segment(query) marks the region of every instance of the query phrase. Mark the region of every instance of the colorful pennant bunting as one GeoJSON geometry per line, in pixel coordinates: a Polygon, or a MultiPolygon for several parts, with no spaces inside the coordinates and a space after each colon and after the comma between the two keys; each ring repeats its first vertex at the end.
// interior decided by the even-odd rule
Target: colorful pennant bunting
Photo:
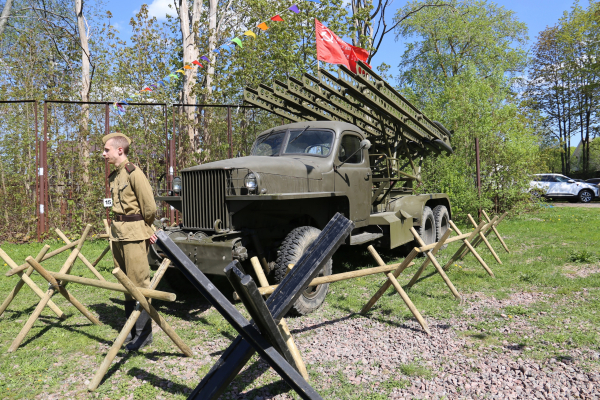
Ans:
{"type": "Polygon", "coordinates": [[[264,31],[265,31],[269,28],[265,22],[261,22],[263,23],[260,23],[257,27],[264,31]]]}
{"type": "Polygon", "coordinates": [[[230,41],[236,44],[241,48],[243,48],[242,41],[237,37],[235,38],[230,41]]]}
{"type": "Polygon", "coordinates": [[[245,32],[244,35],[254,37],[252,38],[256,38],[256,34],[253,31],[249,30],[245,32]]]}
{"type": "Polygon", "coordinates": [[[297,14],[300,12],[300,11],[297,6],[298,5],[293,5],[287,9],[297,14]]]}
{"type": "Polygon", "coordinates": [[[192,69],[192,67],[188,65],[186,65],[182,68],[187,69],[192,69]]]}
{"type": "Polygon", "coordinates": [[[195,59],[192,63],[192,64],[197,65],[201,67],[203,67],[201,63],[200,63],[196,60],[195,59]]]}
{"type": "Polygon", "coordinates": [[[281,17],[280,15],[276,15],[273,17],[271,17],[271,20],[274,21],[284,22],[284,21],[281,17]]]}
{"type": "Polygon", "coordinates": [[[200,57],[200,59],[202,59],[208,62],[209,64],[210,62],[210,61],[208,57],[204,56],[200,57]]]}

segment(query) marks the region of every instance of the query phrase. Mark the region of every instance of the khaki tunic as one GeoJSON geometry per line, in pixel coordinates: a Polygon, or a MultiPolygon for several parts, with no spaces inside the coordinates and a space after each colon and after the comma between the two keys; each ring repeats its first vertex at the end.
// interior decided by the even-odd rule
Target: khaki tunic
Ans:
{"type": "MultiPolygon", "coordinates": [[[[117,214],[131,215],[141,214],[145,220],[126,222],[112,221],[111,225],[110,238],[112,245],[114,265],[124,271],[136,287],[148,288],[150,283],[150,274],[147,256],[149,248],[149,239],[154,232],[151,227],[156,215],[156,205],[151,187],[144,173],[137,167],[130,173],[124,168],[129,161],[125,160],[109,177],[109,182],[113,203],[112,211],[117,214]]],[[[131,295],[125,294],[126,300],[132,300],[131,295]]]]}
{"type": "Polygon", "coordinates": [[[136,241],[149,239],[153,233],[151,226],[155,219],[156,213],[156,205],[151,187],[144,173],[137,167],[130,173],[126,172],[125,165],[129,162],[125,159],[119,166],[109,177],[109,182],[111,194],[113,202],[112,211],[117,214],[131,215],[136,214],[141,214],[145,220],[126,222],[111,221],[110,241],[136,241]]]}

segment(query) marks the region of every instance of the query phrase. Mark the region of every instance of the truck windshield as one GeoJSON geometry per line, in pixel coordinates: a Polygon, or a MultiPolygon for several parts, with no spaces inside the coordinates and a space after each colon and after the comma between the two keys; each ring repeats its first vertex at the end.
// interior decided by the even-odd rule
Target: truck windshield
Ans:
{"type": "Polygon", "coordinates": [[[326,130],[309,130],[299,129],[290,131],[289,139],[283,154],[310,154],[323,156],[327,156],[330,152],[333,139],[333,132],[326,130]]]}
{"type": "MultiPolygon", "coordinates": [[[[285,148],[282,154],[308,154],[322,156],[326,156],[330,153],[334,135],[332,131],[324,130],[296,129],[291,131],[285,148]]],[[[277,131],[279,132],[269,133],[258,137],[252,149],[251,154],[257,156],[274,156],[279,155],[285,137],[286,131],[277,131]]]]}
{"type": "Polygon", "coordinates": [[[256,142],[252,149],[251,154],[257,156],[271,156],[278,155],[280,151],[286,131],[280,131],[273,133],[268,133],[257,138],[256,142]]]}

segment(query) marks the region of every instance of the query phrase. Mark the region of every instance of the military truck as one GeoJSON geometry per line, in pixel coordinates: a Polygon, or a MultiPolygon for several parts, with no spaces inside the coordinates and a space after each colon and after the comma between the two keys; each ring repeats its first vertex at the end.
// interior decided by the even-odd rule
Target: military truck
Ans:
{"type": "MultiPolygon", "coordinates": [[[[182,225],[167,230],[173,240],[206,275],[223,275],[223,268],[235,258],[247,266],[249,258],[256,255],[272,285],[282,280],[290,264],[294,264],[336,212],[340,212],[355,223],[355,229],[345,243],[350,246],[370,244],[383,249],[394,249],[414,240],[409,228],[415,226],[426,244],[435,242],[447,230],[451,212],[448,196],[441,193],[414,195],[414,185],[421,182],[421,161],[429,154],[451,153],[450,134],[441,124],[430,120],[365,65],[359,62],[356,75],[342,65],[336,74],[321,70],[317,77],[306,73],[301,80],[290,78],[287,82],[275,81],[273,87],[245,88],[245,101],[292,121],[288,124],[270,128],[257,136],[249,156],[213,162],[184,169],[175,181],[173,196],[159,197],[182,213],[182,225]]],[[[307,314],[323,304],[329,285],[307,288],[292,310],[293,314],[307,314]]],[[[161,261],[162,255],[154,246],[149,256],[155,265],[161,261]]],[[[331,259],[320,275],[332,274],[331,259]]]]}

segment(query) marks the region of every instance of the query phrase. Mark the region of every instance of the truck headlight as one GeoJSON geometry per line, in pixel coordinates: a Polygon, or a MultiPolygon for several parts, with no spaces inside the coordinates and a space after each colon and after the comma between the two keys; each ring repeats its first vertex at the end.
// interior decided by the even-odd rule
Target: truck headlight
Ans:
{"type": "Polygon", "coordinates": [[[181,192],[182,188],[182,182],[180,177],[175,177],[173,180],[172,184],[173,192],[178,194],[181,192]]]}
{"type": "Polygon", "coordinates": [[[249,191],[253,191],[256,190],[257,186],[257,176],[255,173],[251,172],[245,176],[244,181],[245,186],[249,191]]]}

